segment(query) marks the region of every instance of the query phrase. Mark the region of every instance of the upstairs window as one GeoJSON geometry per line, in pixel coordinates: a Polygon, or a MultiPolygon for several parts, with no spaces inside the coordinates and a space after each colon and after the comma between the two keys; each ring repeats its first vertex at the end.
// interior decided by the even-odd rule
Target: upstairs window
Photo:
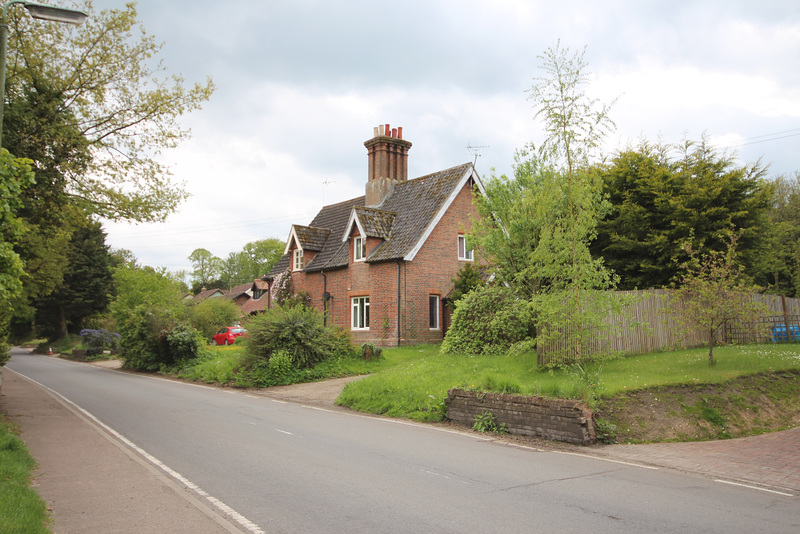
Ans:
{"type": "Polygon", "coordinates": [[[467,241],[465,235],[458,235],[458,260],[473,261],[473,250],[468,247],[467,241]]]}
{"type": "Polygon", "coordinates": [[[369,297],[355,297],[351,299],[352,305],[352,319],[351,324],[353,330],[369,330],[369,297]]]}
{"type": "Polygon", "coordinates": [[[354,237],[354,261],[364,261],[366,257],[366,238],[361,236],[354,237]]]}
{"type": "Polygon", "coordinates": [[[293,271],[299,271],[303,269],[303,249],[295,249],[293,252],[293,271]]]}

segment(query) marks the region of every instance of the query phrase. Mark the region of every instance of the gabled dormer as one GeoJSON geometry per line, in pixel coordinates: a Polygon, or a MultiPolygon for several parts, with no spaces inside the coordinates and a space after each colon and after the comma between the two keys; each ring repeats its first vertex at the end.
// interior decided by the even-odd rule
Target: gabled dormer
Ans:
{"type": "Polygon", "coordinates": [[[292,225],[289,238],[285,247],[284,254],[290,254],[291,260],[290,267],[292,271],[302,271],[312,262],[316,254],[323,249],[324,245],[330,234],[330,230],[308,226],[292,225]]]}
{"type": "Polygon", "coordinates": [[[349,221],[342,236],[342,243],[352,238],[351,261],[355,262],[366,261],[369,257],[384,241],[390,237],[396,214],[392,212],[366,207],[354,207],[351,212],[349,221]]]}

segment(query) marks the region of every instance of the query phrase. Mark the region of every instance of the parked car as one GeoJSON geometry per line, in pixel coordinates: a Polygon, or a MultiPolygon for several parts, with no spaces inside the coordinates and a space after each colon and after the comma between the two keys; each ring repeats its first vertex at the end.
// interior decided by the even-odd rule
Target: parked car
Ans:
{"type": "Polygon", "coordinates": [[[238,337],[247,336],[248,334],[247,330],[239,326],[223,327],[219,332],[212,336],[212,345],[228,345],[233,344],[238,337]]]}

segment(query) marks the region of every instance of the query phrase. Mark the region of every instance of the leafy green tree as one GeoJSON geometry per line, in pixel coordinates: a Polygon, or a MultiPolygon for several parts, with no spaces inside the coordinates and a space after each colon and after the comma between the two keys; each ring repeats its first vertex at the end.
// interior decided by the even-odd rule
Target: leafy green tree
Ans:
{"type": "Polygon", "coordinates": [[[688,243],[684,245],[689,260],[681,264],[680,285],[670,298],[670,305],[675,311],[679,321],[686,331],[699,331],[705,333],[709,351],[709,365],[714,365],[713,349],[717,343],[720,331],[728,324],[752,325],[757,324],[759,319],[768,312],[763,304],[752,300],[752,294],[757,290],[744,276],[743,267],[736,259],[736,248],[738,236],[731,235],[725,252],[712,251],[705,253],[697,253],[688,243]]]}
{"type": "Polygon", "coordinates": [[[223,298],[214,298],[210,299],[206,299],[194,306],[190,307],[189,312],[190,321],[193,327],[201,333],[203,337],[207,340],[213,335],[218,332],[220,328],[238,323],[241,316],[241,309],[231,301],[223,298]]]}
{"type": "Polygon", "coordinates": [[[85,326],[84,322],[88,317],[106,310],[114,290],[111,268],[112,261],[109,249],[105,242],[105,235],[99,222],[87,221],[85,225],[77,230],[72,236],[67,253],[68,265],[61,284],[54,292],[37,302],[36,327],[45,330],[50,339],[58,339],[70,332],[76,334],[85,326]]]}
{"type": "Polygon", "coordinates": [[[690,240],[694,251],[725,251],[727,235],[731,226],[742,231],[739,250],[748,272],[755,274],[763,254],[766,217],[773,190],[763,179],[765,169],[759,164],[738,166],[731,155],[716,153],[704,139],[697,143],[686,141],[676,153],[673,147],[642,142],[638,148],[622,151],[607,164],[597,166],[612,208],[598,226],[598,235],[592,246],[593,255],[602,259],[620,276],[620,289],[663,287],[668,285],[679,272],[678,265],[687,259],[682,244],[690,240]]]}
{"type": "Polygon", "coordinates": [[[197,108],[209,98],[214,86],[210,81],[187,87],[179,76],[167,76],[157,57],[161,45],[137,26],[135,4],[97,13],[89,0],[71,3],[90,14],[88,21],[78,28],[34,21],[22,10],[10,10],[6,100],[3,141],[11,153],[31,159],[36,181],[28,181],[16,196],[23,202],[17,213],[23,229],[11,244],[24,269],[22,292],[13,299],[14,328],[28,328],[35,314],[38,301],[62,284],[68,262],[66,252],[72,235],[89,216],[96,215],[114,220],[161,221],[187,196],[182,184],[174,184],[159,157],[162,151],[176,146],[189,133],[177,123],[180,116],[197,108]]]}
{"type": "Polygon", "coordinates": [[[597,223],[607,209],[602,194],[602,182],[592,168],[602,139],[615,127],[608,114],[610,107],[590,98],[585,93],[588,76],[584,52],[572,53],[558,42],[540,57],[545,76],[537,79],[529,94],[545,129],[546,139],[538,148],[531,145],[517,155],[514,179],[489,180],[486,197],[479,201],[479,212],[489,217],[489,223],[478,224],[475,239],[479,248],[496,267],[502,282],[509,284],[530,307],[537,326],[537,344],[566,358],[582,358],[584,344],[599,335],[601,325],[614,301],[603,297],[602,290],[614,288],[614,276],[601,261],[591,257],[588,246],[596,234],[597,223]]]}
{"type": "Polygon", "coordinates": [[[781,176],[774,181],[775,196],[768,212],[768,221],[763,253],[760,257],[761,261],[758,281],[768,288],[769,292],[795,297],[800,296],[800,171],[791,177],[781,176]]]}
{"type": "Polygon", "coordinates": [[[23,223],[17,215],[22,205],[20,194],[24,187],[32,183],[34,178],[30,165],[30,160],[15,158],[3,148],[0,152],[0,365],[5,364],[8,347],[6,343],[14,302],[18,300],[23,290],[21,279],[24,273],[24,265],[18,254],[14,249],[14,244],[19,238],[23,230],[23,223]]]}
{"type": "Polygon", "coordinates": [[[270,271],[281,258],[285,247],[285,242],[279,239],[273,238],[268,238],[247,243],[243,248],[242,253],[247,259],[247,270],[240,279],[242,283],[260,278],[270,271]]]}
{"type": "MultiPolygon", "coordinates": [[[[176,350],[196,345],[186,337],[195,330],[186,324],[187,307],[182,300],[183,288],[165,269],[141,268],[129,263],[114,268],[114,279],[117,289],[117,293],[109,308],[116,323],[117,331],[121,336],[120,342],[121,358],[126,368],[155,371],[180,363],[176,358],[176,350]]],[[[200,333],[192,334],[199,338],[200,333]]]]}
{"type": "Polygon", "coordinates": [[[219,279],[222,269],[221,260],[206,249],[200,248],[193,251],[187,258],[192,262],[193,270],[192,274],[193,282],[207,288],[209,288],[212,281],[219,279]]]}
{"type": "Polygon", "coordinates": [[[48,188],[56,195],[106,218],[145,221],[163,220],[186,196],[183,186],[170,181],[168,169],[157,158],[162,150],[171,148],[188,136],[188,131],[179,126],[178,117],[198,108],[214,91],[211,80],[186,88],[180,76],[164,76],[164,65],[157,60],[160,45],[138,26],[135,4],[129,3],[122,9],[95,11],[89,0],[74,4],[91,16],[77,29],[66,25],[37,23],[21,10],[10,10],[7,80],[7,116],[4,125],[4,141],[11,152],[31,158],[46,177],[37,188],[37,195],[45,195],[48,188]]]}

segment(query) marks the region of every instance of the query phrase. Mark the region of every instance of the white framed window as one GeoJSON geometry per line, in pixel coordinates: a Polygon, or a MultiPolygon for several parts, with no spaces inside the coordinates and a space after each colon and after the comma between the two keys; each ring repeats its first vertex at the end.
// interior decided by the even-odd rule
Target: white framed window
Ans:
{"type": "Polygon", "coordinates": [[[439,330],[439,321],[440,299],[439,295],[429,295],[429,330],[439,330]]]}
{"type": "Polygon", "coordinates": [[[298,248],[293,251],[293,271],[299,271],[303,269],[303,250],[298,248]]]}
{"type": "Polygon", "coordinates": [[[354,297],[351,299],[352,305],[352,311],[351,324],[353,330],[369,330],[369,297],[354,297]]]}
{"type": "Polygon", "coordinates": [[[362,236],[356,236],[354,239],[354,261],[364,261],[366,257],[366,238],[362,236]]]}
{"type": "Polygon", "coordinates": [[[458,259],[460,260],[473,261],[474,256],[472,248],[468,248],[466,237],[463,235],[458,235],[458,259]]]}

